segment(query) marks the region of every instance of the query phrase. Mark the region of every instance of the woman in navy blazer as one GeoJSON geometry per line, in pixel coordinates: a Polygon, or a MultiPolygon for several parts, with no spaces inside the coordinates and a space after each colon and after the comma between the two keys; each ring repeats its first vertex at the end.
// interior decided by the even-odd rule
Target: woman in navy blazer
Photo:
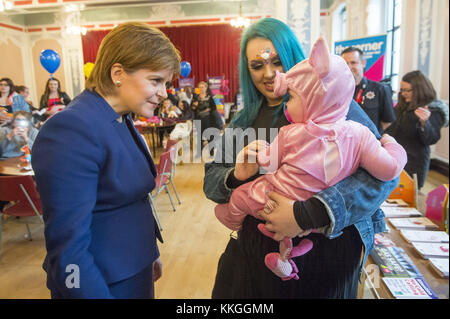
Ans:
{"type": "Polygon", "coordinates": [[[180,70],[180,55],[168,38],[159,30],[140,23],[127,23],[114,28],[102,41],[94,68],[87,82],[86,89],[70,103],[68,107],[48,120],[42,128],[32,148],[32,163],[43,208],[47,254],[43,266],[47,274],[47,286],[50,290],[52,298],[154,298],[153,284],[161,275],[161,264],[156,239],[162,240],[148,200],[148,194],[155,186],[156,168],[143,140],[134,127],[129,114],[133,113],[150,118],[158,103],[167,96],[165,85],[180,70]]]}

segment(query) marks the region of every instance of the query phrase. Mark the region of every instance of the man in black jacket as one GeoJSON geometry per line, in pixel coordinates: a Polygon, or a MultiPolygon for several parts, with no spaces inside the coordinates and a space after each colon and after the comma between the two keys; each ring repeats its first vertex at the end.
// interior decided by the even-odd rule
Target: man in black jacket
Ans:
{"type": "Polygon", "coordinates": [[[364,69],[366,65],[366,61],[363,56],[363,52],[359,48],[353,47],[348,47],[342,53],[342,57],[347,63],[354,76],[356,84],[354,96],[354,100],[360,105],[377,127],[378,131],[382,134],[392,122],[396,119],[392,101],[392,93],[390,87],[381,83],[369,80],[364,75],[364,69]]]}

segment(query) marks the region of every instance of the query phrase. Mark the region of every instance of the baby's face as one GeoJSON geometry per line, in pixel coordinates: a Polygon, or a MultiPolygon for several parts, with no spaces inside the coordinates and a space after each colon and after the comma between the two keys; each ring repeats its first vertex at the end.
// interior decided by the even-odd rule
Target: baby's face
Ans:
{"type": "Polygon", "coordinates": [[[298,122],[303,122],[303,116],[304,112],[302,100],[299,94],[297,94],[294,90],[290,89],[288,89],[289,97],[290,95],[289,100],[286,105],[288,113],[292,120],[297,123],[298,122]]]}

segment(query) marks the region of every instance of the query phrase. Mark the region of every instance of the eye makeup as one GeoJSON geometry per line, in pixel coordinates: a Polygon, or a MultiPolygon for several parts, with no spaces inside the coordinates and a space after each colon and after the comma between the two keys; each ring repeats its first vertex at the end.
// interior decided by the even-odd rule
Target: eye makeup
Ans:
{"type": "Polygon", "coordinates": [[[262,57],[258,54],[255,59],[251,60],[248,66],[252,69],[257,70],[261,69],[264,65],[266,65],[270,63],[274,64],[276,66],[281,66],[281,61],[278,55],[278,54],[271,52],[269,56],[265,55],[262,57]],[[267,56],[267,59],[262,58],[267,56]]]}

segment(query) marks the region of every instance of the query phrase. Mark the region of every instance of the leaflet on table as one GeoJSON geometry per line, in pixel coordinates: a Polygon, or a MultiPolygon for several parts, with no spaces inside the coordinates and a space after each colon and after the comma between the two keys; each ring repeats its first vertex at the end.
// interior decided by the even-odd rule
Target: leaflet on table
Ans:
{"type": "Polygon", "coordinates": [[[390,218],[388,219],[389,221],[395,228],[400,229],[414,229],[418,230],[433,229],[438,229],[438,226],[436,225],[427,218],[425,217],[415,217],[411,218],[390,218]]]}
{"type": "Polygon", "coordinates": [[[412,244],[415,249],[424,259],[433,258],[447,258],[448,260],[449,254],[449,244],[447,243],[426,243],[412,242],[412,244]]]}
{"type": "Polygon", "coordinates": [[[419,217],[423,216],[417,209],[410,207],[398,207],[389,206],[385,207],[381,207],[384,213],[386,218],[392,218],[411,217],[419,217]]]}
{"type": "Polygon", "coordinates": [[[382,203],[381,208],[390,207],[408,207],[409,205],[401,199],[387,199],[382,203]]]}
{"type": "Polygon", "coordinates": [[[389,247],[390,252],[394,257],[402,266],[405,269],[409,276],[414,278],[423,277],[422,273],[419,270],[411,259],[403,248],[399,247],[389,247]]]}
{"type": "Polygon", "coordinates": [[[396,246],[396,244],[384,233],[376,233],[374,237],[374,245],[384,246],[388,247],[392,246],[396,246]]]}
{"type": "Polygon", "coordinates": [[[400,234],[408,243],[415,242],[426,242],[445,243],[449,243],[449,236],[446,232],[440,231],[424,231],[416,230],[400,229],[400,234]]]}
{"type": "Polygon", "coordinates": [[[373,249],[370,253],[370,255],[374,261],[378,266],[383,276],[392,277],[423,277],[422,273],[421,273],[407,254],[401,247],[393,246],[386,246],[378,244],[379,245],[375,244],[373,249]]]}
{"type": "Polygon", "coordinates": [[[400,262],[399,263],[389,250],[390,247],[381,246],[376,244],[370,253],[370,255],[374,261],[378,266],[383,276],[394,277],[410,277],[409,273],[404,269],[400,262]]]}
{"type": "Polygon", "coordinates": [[[423,278],[382,278],[382,279],[394,297],[400,299],[438,299],[437,295],[433,291],[423,278]]]}
{"type": "Polygon", "coordinates": [[[440,276],[444,278],[448,278],[449,276],[449,260],[445,258],[429,258],[430,263],[432,267],[440,276]]]}

